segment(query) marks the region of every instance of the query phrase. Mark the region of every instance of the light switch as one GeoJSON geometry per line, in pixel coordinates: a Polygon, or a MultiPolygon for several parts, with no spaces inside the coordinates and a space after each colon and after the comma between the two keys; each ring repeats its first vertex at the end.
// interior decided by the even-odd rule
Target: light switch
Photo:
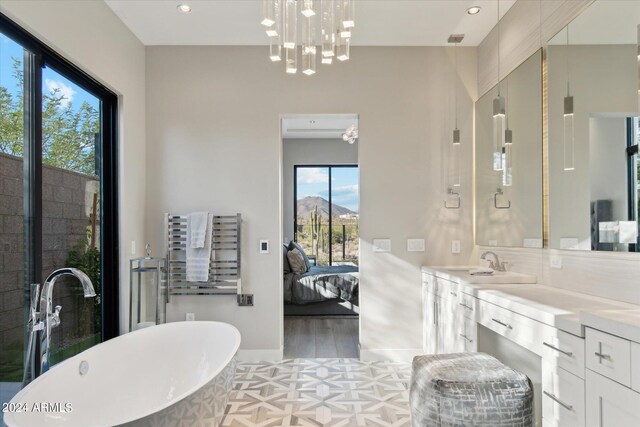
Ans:
{"type": "Polygon", "coordinates": [[[136,255],[136,241],[134,240],[131,241],[131,246],[130,251],[131,249],[131,255],[134,256],[136,255]]]}
{"type": "Polygon", "coordinates": [[[496,240],[490,240],[489,242],[489,246],[495,247],[498,246],[498,241],[496,240]]]}
{"type": "Polygon", "coordinates": [[[260,240],[259,248],[259,252],[262,254],[268,254],[269,252],[269,241],[267,240],[260,240]]]}
{"type": "Polygon", "coordinates": [[[373,251],[376,252],[390,252],[391,250],[391,239],[373,239],[373,251]]]}
{"type": "Polygon", "coordinates": [[[423,239],[408,239],[407,242],[407,251],[410,252],[424,252],[425,250],[425,240],[423,239]]]}
{"type": "Polygon", "coordinates": [[[461,245],[460,240],[452,240],[451,245],[451,250],[452,254],[460,254],[461,250],[461,245]]]}
{"type": "Polygon", "coordinates": [[[560,249],[576,249],[578,248],[579,240],[576,238],[560,238],[560,249]]]}

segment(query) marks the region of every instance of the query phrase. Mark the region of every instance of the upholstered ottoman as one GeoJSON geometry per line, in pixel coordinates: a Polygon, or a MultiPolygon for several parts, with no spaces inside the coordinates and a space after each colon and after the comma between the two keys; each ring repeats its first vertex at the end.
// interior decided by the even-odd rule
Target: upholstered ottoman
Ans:
{"type": "Polygon", "coordinates": [[[453,354],[416,356],[413,360],[410,391],[410,406],[412,427],[478,426],[487,427],[501,426],[520,427],[529,427],[534,425],[533,388],[527,376],[506,366],[492,356],[482,353],[460,353],[453,354]]]}

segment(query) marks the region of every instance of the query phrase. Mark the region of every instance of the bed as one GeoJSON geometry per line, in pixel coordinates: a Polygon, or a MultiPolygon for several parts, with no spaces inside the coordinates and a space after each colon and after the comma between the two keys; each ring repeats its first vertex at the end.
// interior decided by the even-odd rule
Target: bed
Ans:
{"type": "MultiPolygon", "coordinates": [[[[357,311],[359,277],[358,266],[352,265],[317,266],[312,264],[301,246],[294,242],[290,242],[289,246],[285,244],[283,249],[284,281],[284,304],[310,307],[311,305],[323,302],[332,301],[349,306],[351,311],[357,311]],[[304,267],[298,255],[297,269],[292,267],[288,260],[287,253],[296,248],[304,257],[304,267]]],[[[327,314],[335,314],[331,308],[327,314]]]]}
{"type": "Polygon", "coordinates": [[[358,303],[358,296],[359,274],[357,266],[349,265],[337,265],[333,266],[311,266],[309,270],[303,274],[289,273],[284,273],[284,299],[286,303],[295,304],[307,304],[330,300],[340,299],[355,305],[358,303]]]}

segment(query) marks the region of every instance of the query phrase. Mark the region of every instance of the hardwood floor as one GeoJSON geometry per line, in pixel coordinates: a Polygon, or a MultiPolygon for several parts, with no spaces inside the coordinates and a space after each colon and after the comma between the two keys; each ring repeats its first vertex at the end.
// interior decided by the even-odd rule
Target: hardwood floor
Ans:
{"type": "Polygon", "coordinates": [[[284,359],[305,358],[359,358],[359,331],[358,318],[330,317],[292,317],[286,316],[284,320],[284,359]]]}

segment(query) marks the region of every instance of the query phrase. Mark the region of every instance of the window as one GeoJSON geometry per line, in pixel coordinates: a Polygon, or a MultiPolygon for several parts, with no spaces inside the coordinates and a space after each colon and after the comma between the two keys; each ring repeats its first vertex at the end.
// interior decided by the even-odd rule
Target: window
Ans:
{"type": "Polygon", "coordinates": [[[358,264],[359,244],[358,230],[359,218],[359,183],[358,167],[353,165],[321,166],[295,166],[294,171],[294,225],[295,239],[315,261],[317,265],[358,264]]]}
{"type": "Polygon", "coordinates": [[[22,366],[30,283],[41,283],[53,270],[65,266],[81,268],[91,278],[99,298],[85,300],[73,279],[54,290],[54,303],[62,305],[60,326],[54,330],[51,359],[52,364],[72,356],[94,344],[118,335],[118,254],[116,109],[118,100],[114,94],[26,32],[0,13],[0,183],[0,254],[5,269],[0,279],[0,291],[4,300],[3,311],[6,320],[0,327],[0,382],[22,382],[22,366]]]}

